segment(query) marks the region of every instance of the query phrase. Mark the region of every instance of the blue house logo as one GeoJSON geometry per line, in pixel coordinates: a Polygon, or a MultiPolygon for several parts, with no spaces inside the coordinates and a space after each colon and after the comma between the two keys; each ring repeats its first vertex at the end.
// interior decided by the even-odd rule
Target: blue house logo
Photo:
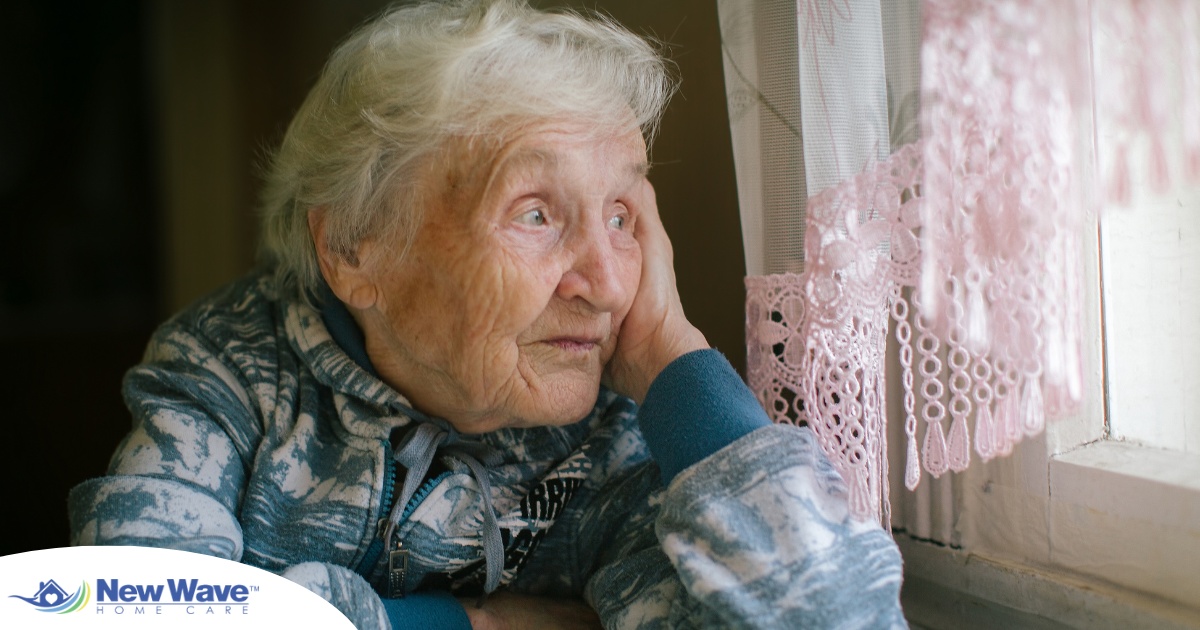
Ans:
{"type": "Polygon", "coordinates": [[[86,581],[81,583],[81,587],[72,594],[69,594],[53,580],[49,580],[40,583],[36,592],[31,596],[10,595],[10,597],[20,599],[30,604],[42,612],[63,614],[79,610],[90,601],[91,590],[86,581]]]}

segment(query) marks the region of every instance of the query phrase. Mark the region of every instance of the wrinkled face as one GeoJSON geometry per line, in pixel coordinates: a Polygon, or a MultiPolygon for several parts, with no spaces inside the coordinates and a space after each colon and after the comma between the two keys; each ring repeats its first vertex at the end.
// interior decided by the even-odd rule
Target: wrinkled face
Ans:
{"type": "Polygon", "coordinates": [[[445,418],[463,433],[480,433],[508,426],[564,425],[583,418],[594,404],[603,370],[614,349],[619,328],[637,290],[642,255],[633,235],[647,166],[645,145],[638,132],[599,138],[584,125],[557,125],[535,128],[481,157],[465,150],[463,158],[473,166],[445,176],[440,201],[427,208],[422,225],[405,256],[380,256],[372,274],[378,293],[375,307],[356,314],[367,340],[367,351],[382,377],[426,413],[445,418]]]}

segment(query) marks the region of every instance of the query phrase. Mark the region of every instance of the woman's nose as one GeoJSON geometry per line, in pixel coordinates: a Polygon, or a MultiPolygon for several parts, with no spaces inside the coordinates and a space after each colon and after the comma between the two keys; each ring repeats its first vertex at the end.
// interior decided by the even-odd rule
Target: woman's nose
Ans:
{"type": "Polygon", "coordinates": [[[557,289],[558,296],[566,300],[582,299],[598,312],[617,312],[626,305],[629,290],[624,277],[627,265],[623,257],[629,257],[630,253],[614,248],[607,226],[601,220],[598,225],[579,230],[570,247],[573,256],[569,267],[560,279],[557,289]]]}

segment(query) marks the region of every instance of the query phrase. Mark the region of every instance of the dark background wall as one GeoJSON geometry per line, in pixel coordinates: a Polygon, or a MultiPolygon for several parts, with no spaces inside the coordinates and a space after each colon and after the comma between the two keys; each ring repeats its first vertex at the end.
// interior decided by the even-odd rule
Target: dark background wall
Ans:
{"type": "MultiPolygon", "coordinates": [[[[136,362],[153,327],[167,315],[251,267],[257,235],[253,208],[262,156],[278,139],[332,47],[354,26],[382,8],[382,0],[129,0],[109,2],[15,0],[7,4],[0,45],[8,74],[0,98],[0,396],[4,433],[0,440],[0,473],[5,536],[0,537],[0,555],[67,544],[65,494],[74,483],[104,473],[109,455],[130,425],[118,390],[122,372],[136,362]]],[[[688,315],[740,370],[743,366],[743,259],[723,84],[715,1],[604,0],[571,4],[605,11],[632,29],[665,42],[683,80],[652,151],[654,181],[663,218],[674,244],[680,292],[688,315]]],[[[543,8],[565,2],[534,0],[543,8]]]]}

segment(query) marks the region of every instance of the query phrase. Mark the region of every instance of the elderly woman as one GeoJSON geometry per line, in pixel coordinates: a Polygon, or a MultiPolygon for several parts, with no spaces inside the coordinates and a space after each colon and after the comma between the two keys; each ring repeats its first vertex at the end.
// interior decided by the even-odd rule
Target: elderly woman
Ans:
{"type": "Polygon", "coordinates": [[[269,172],[264,208],[266,268],[219,291],[163,324],[123,386],[135,425],[112,459],[109,476],[84,482],[70,496],[73,543],[164,546],[215,555],[281,573],[320,593],[363,628],[595,625],[610,627],[899,627],[900,555],[879,526],[849,520],[844,488],[806,429],[772,425],[733,370],[686,318],[677,297],[669,247],[648,181],[647,142],[673,88],[658,54],[647,43],[605,19],[543,13],[506,1],[420,4],[391,10],[353,34],[335,53],[287,131],[269,172]]]}

